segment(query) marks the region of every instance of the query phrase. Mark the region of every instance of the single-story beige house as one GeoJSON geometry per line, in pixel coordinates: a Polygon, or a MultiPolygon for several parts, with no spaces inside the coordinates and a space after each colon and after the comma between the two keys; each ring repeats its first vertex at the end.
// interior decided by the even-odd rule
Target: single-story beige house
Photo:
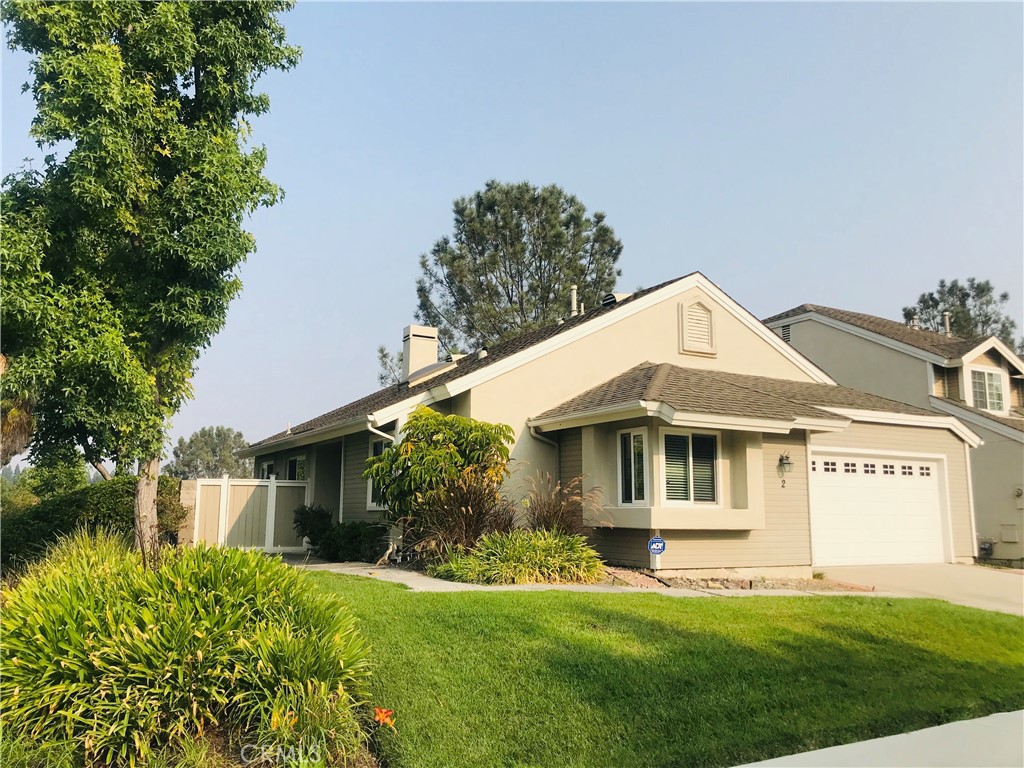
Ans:
{"type": "Polygon", "coordinates": [[[982,438],[985,443],[971,452],[973,494],[980,555],[986,559],[1020,565],[1024,560],[1024,360],[995,336],[966,339],[867,314],[806,303],[767,319],[765,323],[795,348],[842,384],[956,417],[982,438]]]}
{"type": "Polygon", "coordinates": [[[600,306],[470,355],[439,362],[436,330],[410,325],[404,335],[404,380],[252,444],[243,454],[254,457],[257,477],[272,475],[286,482],[307,481],[307,498],[335,511],[341,521],[379,519],[374,488],[362,477],[367,459],[401,436],[404,420],[417,405],[514,427],[514,472],[509,491],[516,494],[531,472],[546,471],[563,480],[583,475],[586,487],[600,487],[604,503],[592,540],[609,562],[663,571],[710,569],[809,575],[814,565],[971,561],[976,554],[968,452],[981,441],[954,416],[844,387],[776,335],[702,274],[693,273],[632,294],[608,294],[600,306]],[[664,552],[652,554],[647,545],[654,536],[665,540],[664,552]]]}

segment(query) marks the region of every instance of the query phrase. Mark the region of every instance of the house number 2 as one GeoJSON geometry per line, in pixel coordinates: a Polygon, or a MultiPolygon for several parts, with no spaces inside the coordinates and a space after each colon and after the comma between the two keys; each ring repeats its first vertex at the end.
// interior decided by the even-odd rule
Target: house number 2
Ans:
{"type": "Polygon", "coordinates": [[[786,487],[786,480],[783,478],[781,481],[781,487],[784,488],[786,487]]]}

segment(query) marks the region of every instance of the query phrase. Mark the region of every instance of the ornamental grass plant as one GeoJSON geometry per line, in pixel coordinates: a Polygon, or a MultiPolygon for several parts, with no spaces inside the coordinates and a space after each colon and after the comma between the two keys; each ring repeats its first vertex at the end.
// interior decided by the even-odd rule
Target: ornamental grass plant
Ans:
{"type": "Polygon", "coordinates": [[[515,529],[510,531],[483,535],[471,551],[451,554],[448,559],[428,567],[428,573],[433,576],[459,582],[486,584],[528,584],[537,583],[560,584],[566,583],[581,584],[596,583],[604,577],[604,567],[600,558],[584,537],[543,530],[533,531],[515,529]]]}
{"type": "Polygon", "coordinates": [[[78,764],[143,765],[167,746],[188,742],[213,729],[271,746],[303,744],[318,755],[320,764],[343,764],[359,750],[363,739],[357,719],[368,676],[368,649],[345,602],[315,586],[309,575],[259,553],[202,546],[166,550],[158,570],[147,570],[123,537],[102,532],[75,534],[50,550],[46,559],[31,565],[17,585],[3,590],[0,623],[4,640],[0,657],[0,719],[5,739],[33,743],[41,750],[71,744],[78,764]]]}

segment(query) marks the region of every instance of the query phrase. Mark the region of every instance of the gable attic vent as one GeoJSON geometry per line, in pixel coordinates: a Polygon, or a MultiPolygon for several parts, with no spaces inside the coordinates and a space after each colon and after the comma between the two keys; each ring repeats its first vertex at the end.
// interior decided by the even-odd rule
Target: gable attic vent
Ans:
{"type": "Polygon", "coordinates": [[[679,305],[680,335],[680,352],[712,355],[716,354],[714,335],[713,318],[711,309],[699,300],[685,301],[679,305]]]}
{"type": "Polygon", "coordinates": [[[780,335],[783,341],[789,343],[791,339],[791,326],[787,324],[782,326],[780,335]]]}

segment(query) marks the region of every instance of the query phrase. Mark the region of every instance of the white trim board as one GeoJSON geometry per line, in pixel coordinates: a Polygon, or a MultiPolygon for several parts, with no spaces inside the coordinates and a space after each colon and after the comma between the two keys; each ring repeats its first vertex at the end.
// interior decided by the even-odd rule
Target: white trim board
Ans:
{"type": "Polygon", "coordinates": [[[932,406],[959,419],[984,428],[1017,442],[1024,443],[1024,433],[987,416],[975,412],[966,408],[962,408],[941,398],[933,397],[929,398],[932,406]]]}
{"type": "Polygon", "coordinates": [[[972,447],[977,447],[984,442],[981,437],[966,427],[955,418],[948,416],[932,416],[873,411],[829,406],[827,410],[848,418],[854,421],[861,422],[948,429],[972,447]]]}

